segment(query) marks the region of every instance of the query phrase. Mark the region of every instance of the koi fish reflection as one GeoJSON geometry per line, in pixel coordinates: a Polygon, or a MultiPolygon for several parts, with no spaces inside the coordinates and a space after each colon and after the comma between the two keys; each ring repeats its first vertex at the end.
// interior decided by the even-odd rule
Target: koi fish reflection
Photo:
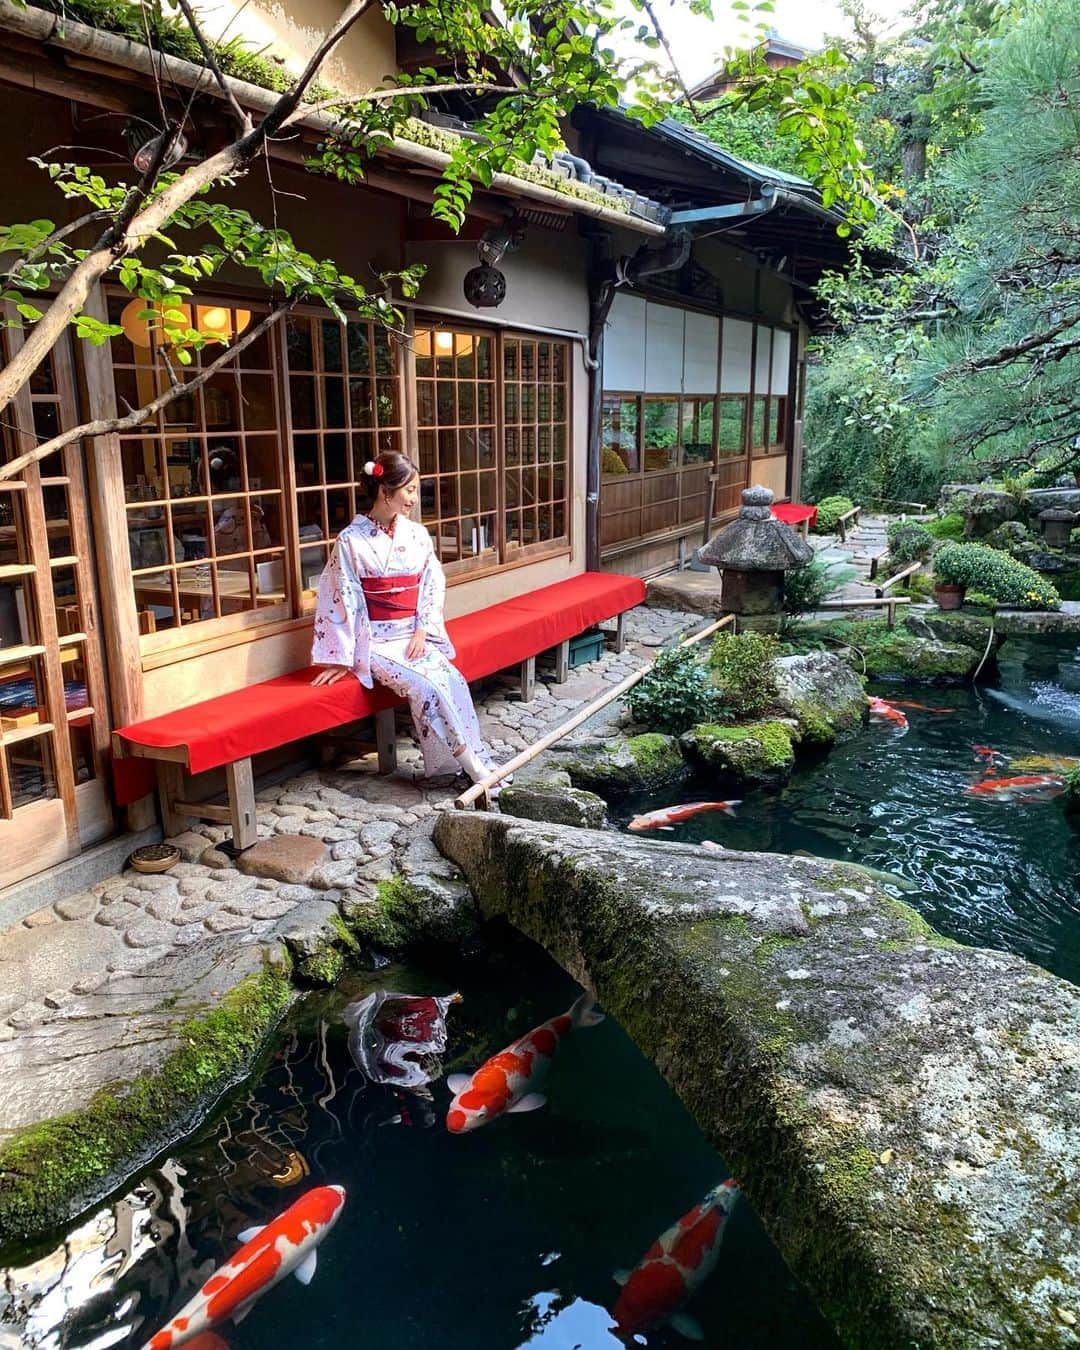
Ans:
{"type": "Polygon", "coordinates": [[[379,990],[347,1006],[343,1014],[346,1025],[350,1028],[349,1049],[355,1064],[372,1082],[409,1091],[418,1096],[431,1099],[430,1083],[442,1073],[441,1055],[445,1052],[447,1041],[446,1015],[450,1006],[462,1000],[458,992],[447,996],[420,996],[379,990]]]}
{"type": "Polygon", "coordinates": [[[146,1343],[142,1350],[170,1350],[199,1341],[212,1327],[230,1319],[240,1323],[257,1299],[292,1272],[303,1285],[309,1284],[316,1270],[316,1249],[340,1217],[345,1197],[344,1188],[335,1185],[318,1187],[304,1194],[268,1225],[249,1228],[238,1235],[243,1246],[207,1280],[180,1313],[146,1343]]]}
{"type": "Polygon", "coordinates": [[[454,1097],[447,1115],[447,1129],[453,1133],[469,1132],[504,1114],[531,1111],[543,1106],[547,1098],[534,1090],[545,1078],[560,1041],[573,1029],[594,1026],[604,1020],[604,1015],[596,1011],[593,996],[585,991],[567,1012],[540,1025],[489,1059],[471,1075],[451,1074],[447,1080],[454,1097]]]}
{"type": "Polygon", "coordinates": [[[704,1341],[704,1333],[695,1319],[682,1311],[682,1307],[698,1290],[715,1268],[727,1223],[740,1193],[736,1181],[729,1179],[709,1192],[703,1199],[656,1240],[631,1272],[616,1272],[615,1279],[623,1287],[612,1313],[618,1330],[625,1337],[633,1337],[666,1323],[688,1339],[704,1341]]]}

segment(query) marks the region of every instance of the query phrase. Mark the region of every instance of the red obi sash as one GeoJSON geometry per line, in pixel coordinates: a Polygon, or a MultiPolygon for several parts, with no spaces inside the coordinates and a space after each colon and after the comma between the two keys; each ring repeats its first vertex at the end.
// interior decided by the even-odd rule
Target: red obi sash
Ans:
{"type": "Polygon", "coordinates": [[[415,616],[417,609],[420,576],[416,573],[383,577],[365,576],[360,578],[370,620],[374,622],[387,622],[415,616]]]}

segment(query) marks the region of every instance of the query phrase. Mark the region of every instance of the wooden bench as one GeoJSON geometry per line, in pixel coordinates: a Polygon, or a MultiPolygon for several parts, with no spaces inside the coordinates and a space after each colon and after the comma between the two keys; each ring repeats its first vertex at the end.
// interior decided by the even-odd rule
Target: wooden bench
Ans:
{"type": "Polygon", "coordinates": [[[804,539],[808,536],[809,529],[816,524],[818,511],[816,506],[787,502],[772,505],[771,510],[774,517],[798,529],[804,539]]]}
{"type": "MultiPolygon", "coordinates": [[[[307,667],[116,730],[113,735],[114,790],[118,804],[125,805],[152,791],[156,780],[166,835],[182,832],[189,816],[231,825],[235,847],[245,849],[257,840],[252,757],[286,744],[319,735],[364,718],[374,718],[380,772],[391,772],[396,764],[394,709],[402,703],[392,691],[379,685],[368,691],[355,678],[315,687],[311,682],[316,670],[307,667]],[[187,778],[223,767],[226,775],[227,804],[191,801],[187,778]]],[[[553,648],[556,653],[556,679],[566,679],[570,638],[591,626],[617,616],[616,650],[623,650],[625,612],[643,602],[646,588],[640,578],[604,573],[584,573],[450,621],[447,626],[456,650],[454,664],[470,682],[519,665],[523,701],[533,698],[536,655],[553,648]]]]}

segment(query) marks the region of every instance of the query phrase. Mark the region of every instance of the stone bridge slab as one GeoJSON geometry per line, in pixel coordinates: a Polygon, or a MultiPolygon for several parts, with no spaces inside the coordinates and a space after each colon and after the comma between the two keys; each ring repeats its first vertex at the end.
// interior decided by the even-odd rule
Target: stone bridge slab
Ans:
{"type": "Polygon", "coordinates": [[[468,877],[485,916],[505,916],[595,993],[657,1066],[736,1174],[790,1264],[850,1345],[870,1347],[1075,1347],[1080,1309],[1080,990],[1016,956],[952,944],[856,866],[766,854],[711,853],[689,846],[459,811],[439,817],[435,840],[468,877]]]}

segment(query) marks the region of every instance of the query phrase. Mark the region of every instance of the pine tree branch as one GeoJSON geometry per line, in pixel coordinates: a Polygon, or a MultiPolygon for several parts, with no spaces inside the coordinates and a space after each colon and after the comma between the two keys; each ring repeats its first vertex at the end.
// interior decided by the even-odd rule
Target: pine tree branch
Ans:
{"type": "Polygon", "coordinates": [[[1080,322],[1080,315],[1072,315],[1050,329],[1026,338],[1021,342],[1003,347],[991,355],[963,362],[960,368],[967,371],[976,371],[1008,364],[1032,351],[1049,344],[1062,333],[1067,331],[1080,322]]]}

